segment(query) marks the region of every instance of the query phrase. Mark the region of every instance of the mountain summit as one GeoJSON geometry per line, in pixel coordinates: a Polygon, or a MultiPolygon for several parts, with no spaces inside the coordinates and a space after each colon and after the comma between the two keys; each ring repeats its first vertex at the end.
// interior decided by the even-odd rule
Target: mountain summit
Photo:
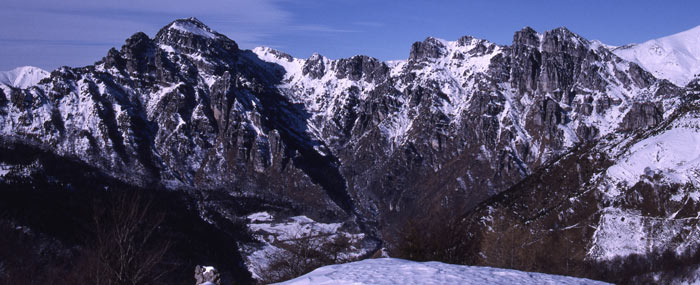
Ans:
{"type": "Polygon", "coordinates": [[[36,84],[43,79],[49,76],[49,72],[39,68],[31,66],[25,66],[16,68],[10,71],[0,72],[0,84],[4,84],[10,86],[18,88],[27,88],[36,84]]]}
{"type": "Polygon", "coordinates": [[[659,78],[666,79],[680,86],[684,86],[694,79],[700,77],[700,25],[689,30],[672,35],[652,40],[639,44],[634,44],[628,45],[614,49],[613,52],[620,57],[638,64],[659,78]]]}
{"type": "Polygon", "coordinates": [[[192,34],[207,38],[214,38],[218,37],[214,31],[197,19],[193,17],[185,19],[180,19],[175,21],[166,28],[172,30],[176,30],[180,32],[192,34]]]}

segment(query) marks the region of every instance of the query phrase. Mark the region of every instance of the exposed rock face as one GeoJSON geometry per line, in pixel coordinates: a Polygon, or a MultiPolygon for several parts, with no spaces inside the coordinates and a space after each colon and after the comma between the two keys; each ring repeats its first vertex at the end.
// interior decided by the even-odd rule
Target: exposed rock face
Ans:
{"type": "MultiPolygon", "coordinates": [[[[682,102],[683,90],[614,55],[604,46],[591,42],[563,28],[538,33],[529,27],[515,33],[510,47],[466,36],[452,42],[431,38],[413,45],[407,61],[383,62],[365,55],[335,61],[316,54],[308,59],[296,59],[284,53],[267,48],[240,50],[236,43],[194,19],[177,20],[160,30],[153,39],[140,32],[130,37],[120,50],[111,49],[103,60],[83,68],[61,68],[36,87],[23,90],[0,85],[0,115],[2,139],[49,148],[59,155],[74,157],[118,179],[134,185],[185,190],[196,193],[218,190],[235,200],[250,196],[285,203],[316,219],[346,222],[351,231],[366,232],[369,239],[392,233],[391,225],[416,216],[427,217],[438,209],[451,209],[456,213],[464,213],[490,197],[519,184],[536,171],[577,148],[615,134],[653,127],[669,118],[682,102]]],[[[240,213],[228,213],[223,199],[201,206],[235,220],[240,213]]]]}
{"type": "Polygon", "coordinates": [[[200,285],[204,284],[209,285],[221,285],[221,280],[220,276],[218,272],[214,267],[208,266],[203,266],[197,265],[195,269],[195,285],[200,285]]]}
{"type": "Polygon", "coordinates": [[[418,61],[425,59],[436,59],[444,56],[446,51],[446,47],[443,42],[434,38],[430,37],[422,42],[416,42],[412,45],[410,53],[409,60],[418,61]]]}
{"type": "Polygon", "coordinates": [[[642,103],[634,103],[631,108],[625,116],[623,120],[623,124],[622,129],[626,131],[632,131],[646,128],[657,125],[663,118],[663,113],[655,104],[648,102],[642,103]]]}
{"type": "MultiPolygon", "coordinates": [[[[305,63],[303,67],[303,74],[310,77],[314,79],[318,79],[322,78],[325,74],[325,68],[324,57],[317,54],[312,55],[305,63]]],[[[278,51],[270,50],[270,51],[275,57],[280,58],[278,51]]]]}
{"type": "Polygon", "coordinates": [[[376,83],[385,81],[389,70],[385,63],[381,62],[377,59],[366,56],[356,56],[348,59],[341,59],[336,62],[335,70],[337,70],[336,77],[340,79],[348,78],[349,80],[356,81],[363,80],[369,83],[376,83]]]}

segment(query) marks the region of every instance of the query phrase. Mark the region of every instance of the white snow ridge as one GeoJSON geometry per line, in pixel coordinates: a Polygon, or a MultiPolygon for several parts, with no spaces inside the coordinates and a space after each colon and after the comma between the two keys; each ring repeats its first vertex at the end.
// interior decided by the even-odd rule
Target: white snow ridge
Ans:
{"type": "Polygon", "coordinates": [[[322,267],[300,277],[277,284],[296,285],[316,284],[314,285],[332,284],[336,285],[349,284],[357,285],[362,284],[477,284],[563,284],[609,284],[603,282],[586,279],[537,273],[533,273],[513,270],[485,267],[454,265],[437,262],[417,262],[393,258],[381,258],[379,259],[369,259],[361,261],[337,265],[333,265],[322,267]]]}
{"type": "Polygon", "coordinates": [[[624,59],[638,64],[643,68],[659,78],[666,79],[679,86],[684,86],[689,83],[692,79],[700,74],[700,25],[689,30],[672,35],[652,40],[639,44],[634,44],[621,47],[613,50],[615,54],[624,59]]]}
{"type": "MultiPolygon", "coordinates": [[[[174,29],[184,33],[188,33],[201,36],[207,38],[212,38],[210,39],[216,38],[216,35],[209,30],[204,28],[200,27],[193,23],[188,21],[177,21],[171,25],[169,29],[174,29]]],[[[190,20],[197,21],[196,19],[190,18],[190,20]]]]}
{"type": "Polygon", "coordinates": [[[12,87],[25,89],[32,86],[36,85],[40,81],[50,75],[50,73],[44,70],[37,67],[29,66],[22,66],[9,71],[0,72],[0,84],[4,84],[12,87]]]}

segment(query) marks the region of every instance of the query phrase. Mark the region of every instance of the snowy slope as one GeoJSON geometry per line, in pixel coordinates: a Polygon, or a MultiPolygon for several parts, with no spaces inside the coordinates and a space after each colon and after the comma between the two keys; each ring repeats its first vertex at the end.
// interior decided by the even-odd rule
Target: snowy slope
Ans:
{"type": "Polygon", "coordinates": [[[604,198],[605,207],[601,211],[601,218],[595,232],[589,253],[590,257],[601,260],[609,260],[618,256],[626,256],[632,254],[642,254],[670,248],[675,250],[679,254],[696,244],[697,236],[700,232],[700,218],[690,209],[700,201],[700,192],[697,188],[700,182],[700,149],[697,144],[700,139],[700,117],[695,111],[679,117],[659,132],[648,137],[626,143],[622,143],[606,151],[610,153],[617,153],[615,163],[601,174],[598,188],[604,198]],[[647,207],[641,210],[626,206],[624,201],[635,195],[641,184],[654,185],[653,190],[643,190],[647,195],[639,200],[653,203],[651,191],[657,191],[664,210],[656,214],[647,207]]]}
{"type": "Polygon", "coordinates": [[[629,149],[629,154],[625,156],[615,165],[608,169],[607,176],[620,182],[624,181],[630,186],[635,184],[644,174],[663,172],[664,176],[672,182],[681,183],[691,183],[698,186],[697,173],[700,169],[700,133],[694,128],[697,122],[690,121],[688,126],[681,126],[658,135],[638,142],[629,149]]]}
{"type": "MultiPolygon", "coordinates": [[[[188,33],[199,36],[212,39],[216,37],[212,31],[206,27],[202,27],[190,21],[182,21],[178,22],[173,22],[168,28],[177,30],[181,32],[188,33]]],[[[189,18],[192,19],[194,18],[189,18]]]]}
{"type": "Polygon", "coordinates": [[[300,277],[279,284],[297,285],[308,284],[608,284],[603,282],[577,278],[519,271],[513,270],[485,267],[453,265],[437,262],[416,262],[392,258],[383,258],[381,259],[369,259],[361,261],[337,265],[325,266],[300,277]]]}
{"type": "Polygon", "coordinates": [[[643,43],[624,46],[613,50],[614,53],[622,58],[636,63],[659,78],[667,79],[677,85],[684,86],[700,73],[700,25],[692,29],[665,37],[648,41],[643,43]]]}
{"type": "Polygon", "coordinates": [[[30,66],[25,66],[16,68],[10,71],[0,72],[0,84],[5,84],[13,87],[20,88],[27,88],[31,86],[35,85],[41,80],[49,76],[49,72],[39,68],[30,66]]]}

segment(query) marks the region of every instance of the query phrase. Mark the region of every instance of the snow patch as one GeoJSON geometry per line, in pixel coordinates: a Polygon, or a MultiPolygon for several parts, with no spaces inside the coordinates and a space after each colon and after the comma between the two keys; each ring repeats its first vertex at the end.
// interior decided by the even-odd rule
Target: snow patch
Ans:
{"type": "Polygon", "coordinates": [[[248,215],[247,217],[250,221],[251,223],[262,222],[267,222],[272,221],[273,217],[269,213],[265,212],[258,212],[260,213],[256,213],[248,215]]]}
{"type": "Polygon", "coordinates": [[[216,38],[216,35],[212,33],[212,32],[200,27],[195,24],[191,22],[185,21],[175,21],[168,29],[173,29],[182,32],[196,35],[211,39],[216,38]]]}
{"type": "Polygon", "coordinates": [[[691,183],[696,186],[700,186],[700,130],[693,128],[675,128],[635,143],[624,156],[619,159],[618,163],[609,168],[605,174],[615,182],[625,182],[629,187],[637,183],[642,175],[652,173],[662,173],[665,179],[673,183],[691,183]]]}
{"type": "Polygon", "coordinates": [[[313,284],[317,285],[328,284],[351,284],[355,285],[364,284],[494,284],[606,284],[607,283],[586,279],[537,273],[524,272],[515,270],[472,266],[454,265],[437,262],[417,262],[392,258],[381,258],[379,259],[370,259],[349,263],[322,267],[300,277],[277,284],[298,285],[313,284]]]}
{"type": "Polygon", "coordinates": [[[655,251],[673,248],[679,254],[683,252],[690,246],[694,245],[699,236],[698,218],[670,219],[644,216],[635,211],[625,210],[610,207],[602,210],[600,221],[593,237],[592,246],[589,250],[588,257],[598,260],[609,260],[619,256],[628,256],[632,254],[644,255],[655,251]]]}
{"type": "Polygon", "coordinates": [[[169,53],[175,53],[175,49],[171,46],[169,45],[161,44],[159,45],[160,49],[161,49],[169,53]]]}
{"type": "Polygon", "coordinates": [[[0,181],[1,181],[3,177],[9,173],[12,169],[12,165],[9,165],[4,163],[0,163],[0,181]]]}

